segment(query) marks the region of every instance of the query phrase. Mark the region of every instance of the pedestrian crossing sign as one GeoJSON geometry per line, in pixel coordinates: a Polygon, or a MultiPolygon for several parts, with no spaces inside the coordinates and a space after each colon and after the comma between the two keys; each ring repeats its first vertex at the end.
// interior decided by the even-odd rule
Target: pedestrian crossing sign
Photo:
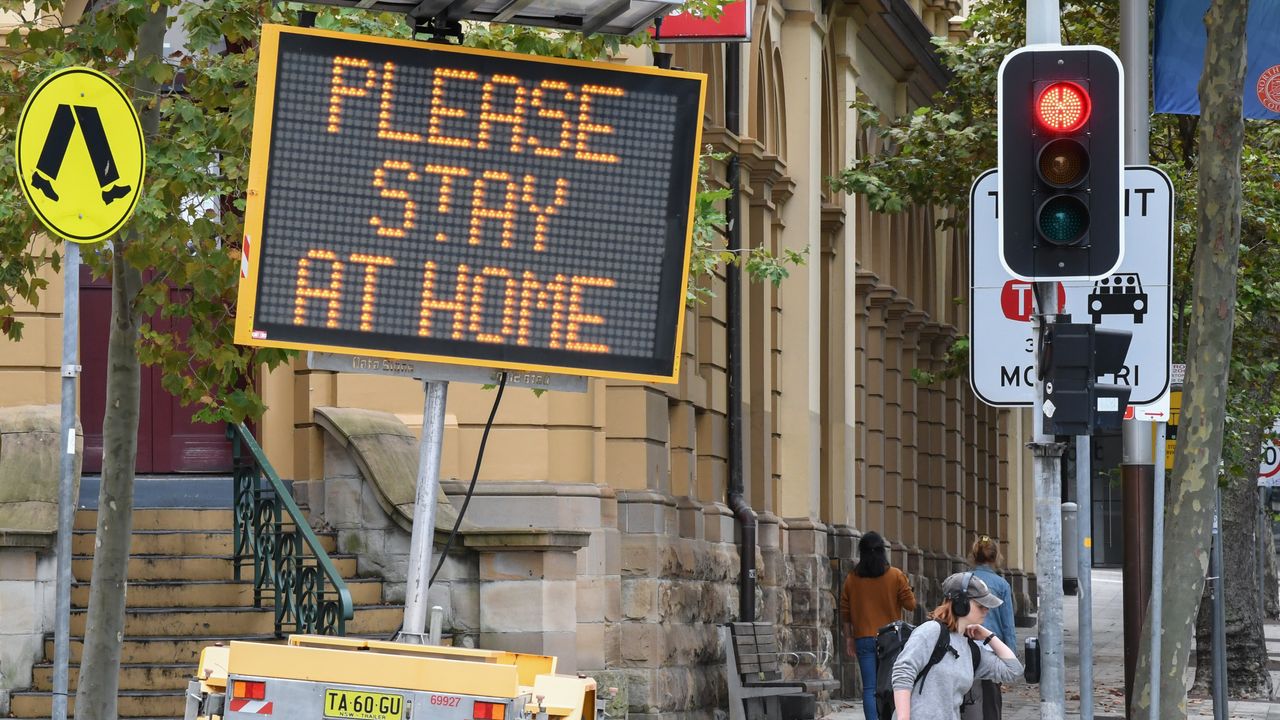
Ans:
{"type": "Polygon", "coordinates": [[[111,235],[129,219],[138,201],[145,165],[145,147],[140,120],[129,98],[115,81],[101,72],[83,67],[71,67],[56,71],[41,81],[28,99],[20,117],[16,137],[16,165],[23,193],[35,214],[50,231],[72,242],[93,243],[111,235]]]}

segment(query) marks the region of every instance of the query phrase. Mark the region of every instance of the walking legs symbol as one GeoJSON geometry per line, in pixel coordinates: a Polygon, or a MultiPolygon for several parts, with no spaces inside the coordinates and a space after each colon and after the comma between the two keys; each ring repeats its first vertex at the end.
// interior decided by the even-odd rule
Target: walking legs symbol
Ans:
{"type": "Polygon", "coordinates": [[[74,130],[78,125],[85,143],[99,183],[103,202],[108,204],[129,194],[131,187],[123,184],[113,186],[120,178],[97,107],[61,104],[57,108],[38,160],[32,179],[32,186],[38,189],[49,199],[56,202],[60,199],[51,182],[57,178],[74,130]]]}

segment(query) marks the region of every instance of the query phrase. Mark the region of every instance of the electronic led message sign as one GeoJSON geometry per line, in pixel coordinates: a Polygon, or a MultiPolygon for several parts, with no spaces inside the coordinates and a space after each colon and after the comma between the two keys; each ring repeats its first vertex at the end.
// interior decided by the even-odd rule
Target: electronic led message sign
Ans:
{"type": "Polygon", "coordinates": [[[236,335],[239,343],[657,381],[674,381],[679,356],[705,82],[704,74],[555,59],[271,25],[263,28],[236,335]]]}

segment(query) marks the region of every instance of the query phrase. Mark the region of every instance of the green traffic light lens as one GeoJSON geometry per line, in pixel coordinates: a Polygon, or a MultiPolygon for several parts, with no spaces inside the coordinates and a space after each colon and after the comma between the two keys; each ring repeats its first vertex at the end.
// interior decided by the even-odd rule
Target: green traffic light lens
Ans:
{"type": "Polygon", "coordinates": [[[1060,195],[1051,198],[1041,207],[1038,220],[1038,224],[1041,235],[1050,242],[1057,245],[1071,245],[1076,243],[1083,237],[1089,226],[1089,216],[1088,209],[1082,201],[1070,195],[1060,195]]]}

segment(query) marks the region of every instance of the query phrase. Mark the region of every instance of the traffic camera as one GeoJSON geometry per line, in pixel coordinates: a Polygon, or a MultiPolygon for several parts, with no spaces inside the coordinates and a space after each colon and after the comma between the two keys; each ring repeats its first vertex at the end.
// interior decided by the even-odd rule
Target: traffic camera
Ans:
{"type": "Polygon", "coordinates": [[[1123,257],[1123,70],[1114,53],[1099,46],[1053,46],[1021,48],[1004,57],[998,77],[999,239],[1002,262],[1011,274],[1023,280],[1098,279],[1115,271],[1123,257]]]}
{"type": "Polygon", "coordinates": [[[1043,411],[1045,433],[1055,435],[1086,435],[1119,432],[1132,389],[1127,385],[1098,382],[1098,376],[1121,376],[1132,334],[1127,331],[1101,329],[1089,323],[1055,323],[1044,326],[1042,351],[1045,389],[1043,411]]]}

